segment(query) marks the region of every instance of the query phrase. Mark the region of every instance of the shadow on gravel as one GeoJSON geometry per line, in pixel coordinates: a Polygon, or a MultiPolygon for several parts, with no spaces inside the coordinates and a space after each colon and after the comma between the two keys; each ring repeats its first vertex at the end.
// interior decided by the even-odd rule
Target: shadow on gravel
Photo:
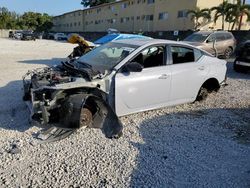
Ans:
{"type": "Polygon", "coordinates": [[[250,187],[250,163],[249,159],[250,153],[250,108],[244,109],[211,109],[187,112],[182,112],[174,114],[168,114],[144,121],[140,126],[140,134],[143,139],[143,143],[132,143],[139,151],[137,159],[137,167],[132,174],[130,183],[131,187],[228,187],[250,187]]]}
{"type": "Polygon", "coordinates": [[[22,99],[23,95],[22,86],[22,80],[16,80],[18,81],[13,81],[8,83],[8,84],[3,87],[0,87],[0,117],[0,129],[6,129],[18,131],[23,132],[30,128],[28,120],[29,120],[29,112],[25,104],[22,99]]]}
{"type": "Polygon", "coordinates": [[[250,72],[246,73],[240,73],[236,72],[233,68],[233,62],[228,62],[227,65],[227,77],[230,78],[235,79],[239,79],[250,80],[250,72]]]}
{"type": "Polygon", "coordinates": [[[19,61],[20,63],[31,64],[40,64],[50,66],[56,65],[61,63],[59,62],[65,61],[65,58],[53,58],[51,59],[45,59],[33,60],[29,60],[19,61]]]}

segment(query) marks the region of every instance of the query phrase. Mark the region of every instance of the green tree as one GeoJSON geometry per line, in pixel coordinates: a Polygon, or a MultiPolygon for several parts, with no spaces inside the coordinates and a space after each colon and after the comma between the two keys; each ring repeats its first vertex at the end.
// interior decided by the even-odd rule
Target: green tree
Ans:
{"type": "Polygon", "coordinates": [[[206,20],[210,20],[211,18],[211,13],[209,9],[201,9],[197,7],[195,10],[188,10],[187,14],[190,15],[191,15],[191,20],[194,20],[195,24],[195,30],[197,30],[197,28],[202,24],[199,22],[200,18],[205,18],[206,20]]]}
{"type": "Polygon", "coordinates": [[[229,21],[231,20],[233,24],[231,30],[233,30],[238,23],[238,30],[242,29],[241,28],[242,18],[245,14],[247,16],[247,20],[250,21],[250,5],[246,4],[242,4],[241,0],[237,0],[237,3],[235,4],[231,4],[228,10],[226,18],[228,22],[229,21]]]}
{"type": "Polygon", "coordinates": [[[38,13],[32,12],[27,12],[23,14],[21,18],[22,21],[21,21],[25,28],[41,32],[42,31],[46,31],[50,30],[53,26],[52,19],[52,17],[45,13],[45,14],[38,13]]]}
{"type": "Polygon", "coordinates": [[[81,5],[83,5],[85,7],[91,7],[96,6],[107,3],[114,2],[116,1],[114,0],[83,0],[81,1],[81,5]]]}
{"type": "Polygon", "coordinates": [[[10,25],[8,24],[11,20],[11,14],[8,9],[4,7],[0,7],[0,29],[9,29],[6,27],[10,27],[10,25]]]}
{"type": "Polygon", "coordinates": [[[230,4],[226,1],[222,1],[224,2],[222,3],[218,6],[214,7],[211,8],[211,11],[215,11],[214,22],[216,23],[218,19],[218,18],[222,17],[222,30],[224,30],[225,24],[226,14],[227,16],[228,11],[231,7],[232,4],[230,4]]]}

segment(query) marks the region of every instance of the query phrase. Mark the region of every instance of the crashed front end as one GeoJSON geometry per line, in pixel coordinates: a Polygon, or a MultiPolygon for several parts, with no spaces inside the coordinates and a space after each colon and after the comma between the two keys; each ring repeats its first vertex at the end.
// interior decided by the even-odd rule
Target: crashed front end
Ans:
{"type": "Polygon", "coordinates": [[[23,82],[24,94],[23,99],[28,105],[31,115],[30,114],[31,121],[45,128],[36,136],[43,141],[49,142],[62,139],[68,136],[78,129],[83,127],[94,128],[100,128],[107,138],[117,138],[121,136],[122,132],[122,125],[113,109],[109,104],[108,93],[101,88],[105,86],[106,81],[93,81],[91,76],[85,72],[86,74],[73,73],[62,66],[53,67],[38,69],[28,72],[23,78],[23,82]]]}

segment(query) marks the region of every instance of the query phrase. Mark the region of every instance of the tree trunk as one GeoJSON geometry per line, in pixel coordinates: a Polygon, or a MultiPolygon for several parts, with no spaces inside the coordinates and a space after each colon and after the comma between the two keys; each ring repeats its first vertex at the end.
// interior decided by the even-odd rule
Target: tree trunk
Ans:
{"type": "MultiPolygon", "coordinates": [[[[243,18],[243,14],[241,14],[239,23],[238,30],[241,30],[241,27],[243,18]]],[[[246,0],[243,0],[243,4],[241,5],[245,5],[246,0]]]]}
{"type": "Polygon", "coordinates": [[[236,24],[236,21],[234,21],[232,26],[231,30],[233,30],[236,24]]]}
{"type": "Polygon", "coordinates": [[[225,19],[225,15],[223,13],[222,18],[222,30],[224,30],[224,25],[225,19]]]}

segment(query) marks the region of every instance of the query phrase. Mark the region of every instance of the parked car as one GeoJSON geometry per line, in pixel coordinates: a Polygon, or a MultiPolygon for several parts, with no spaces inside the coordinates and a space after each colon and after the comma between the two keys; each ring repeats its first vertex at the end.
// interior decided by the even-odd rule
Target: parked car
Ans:
{"type": "Polygon", "coordinates": [[[9,38],[14,38],[14,32],[13,31],[9,31],[9,38]]]}
{"type": "Polygon", "coordinates": [[[35,42],[36,38],[36,37],[34,33],[32,32],[34,31],[23,31],[21,36],[21,40],[34,40],[35,42]]]}
{"type": "Polygon", "coordinates": [[[16,39],[20,40],[22,36],[22,31],[15,31],[14,35],[14,39],[16,39]]]}
{"type": "Polygon", "coordinates": [[[96,48],[74,61],[64,62],[60,65],[53,67],[30,71],[24,76],[24,100],[30,104],[31,116],[33,120],[47,126],[52,126],[40,137],[47,141],[52,141],[60,139],[70,134],[77,128],[83,127],[96,128],[101,128],[106,137],[111,138],[118,138],[122,132],[122,125],[118,117],[134,113],[170,106],[202,100],[212,91],[218,91],[221,85],[225,84],[226,76],[226,61],[217,58],[204,51],[185,43],[165,40],[153,39],[134,39],[130,40],[120,40],[111,42],[96,48]]]}
{"type": "Polygon", "coordinates": [[[54,40],[67,40],[67,35],[66,35],[63,33],[56,33],[54,36],[54,40]]]}
{"type": "Polygon", "coordinates": [[[46,33],[48,32],[44,33],[42,38],[45,39],[54,40],[54,35],[56,34],[52,33],[46,33]]]}
{"type": "Polygon", "coordinates": [[[240,46],[240,47],[236,54],[236,58],[234,62],[234,70],[238,72],[246,72],[250,70],[250,40],[249,40],[245,42],[240,46]]]}
{"type": "Polygon", "coordinates": [[[97,46],[102,45],[109,42],[118,40],[129,39],[151,39],[151,37],[143,36],[144,35],[129,34],[113,33],[112,34],[108,34],[93,42],[97,46]]]}
{"type": "Polygon", "coordinates": [[[221,56],[227,59],[233,54],[236,47],[236,41],[234,37],[231,32],[223,31],[198,31],[200,32],[196,32],[184,39],[184,41],[195,46],[204,50],[212,54],[212,55],[221,56]]]}

